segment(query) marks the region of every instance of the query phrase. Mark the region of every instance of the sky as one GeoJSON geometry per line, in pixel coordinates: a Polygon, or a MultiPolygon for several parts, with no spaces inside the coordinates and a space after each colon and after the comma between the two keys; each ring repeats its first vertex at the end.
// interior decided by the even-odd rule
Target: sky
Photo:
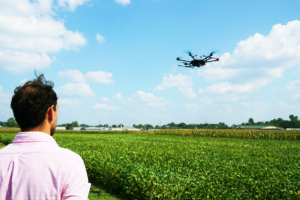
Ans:
{"type": "Polygon", "coordinates": [[[129,126],[136,124],[150,124],[155,125],[171,123],[214,123],[239,124],[253,118],[255,122],[266,121],[276,118],[288,119],[290,113],[299,116],[300,106],[300,1],[294,0],[280,1],[276,0],[228,1],[218,0],[212,1],[196,0],[43,0],[0,0],[0,122],[13,116],[10,104],[14,89],[27,81],[35,78],[34,70],[45,75],[46,79],[54,82],[54,89],[58,95],[59,113],[58,124],[67,123],[74,121],[91,125],[106,124],[122,124],[129,126]],[[221,61],[208,64],[200,68],[188,68],[178,67],[177,57],[188,59],[187,51],[200,55],[208,55],[212,50],[221,61]]]}

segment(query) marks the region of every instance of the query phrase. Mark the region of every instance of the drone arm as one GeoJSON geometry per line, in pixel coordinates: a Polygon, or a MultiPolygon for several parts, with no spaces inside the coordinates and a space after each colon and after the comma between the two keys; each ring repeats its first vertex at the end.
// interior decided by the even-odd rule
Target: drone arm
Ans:
{"type": "Polygon", "coordinates": [[[190,61],[185,60],[177,59],[179,61],[190,62],[190,61]]]}
{"type": "Polygon", "coordinates": [[[218,59],[214,59],[216,60],[205,61],[208,62],[215,62],[220,60],[218,59]]]}

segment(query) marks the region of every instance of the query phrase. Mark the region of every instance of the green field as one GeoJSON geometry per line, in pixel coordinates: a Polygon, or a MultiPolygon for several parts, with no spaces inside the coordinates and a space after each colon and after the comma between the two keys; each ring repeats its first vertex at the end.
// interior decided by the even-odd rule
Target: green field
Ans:
{"type": "Polygon", "coordinates": [[[5,148],[5,144],[4,144],[0,142],[0,148],[1,150],[4,146],[5,148]]]}
{"type": "MultiPolygon", "coordinates": [[[[72,134],[57,134],[53,136],[60,146],[71,149],[81,155],[86,165],[90,181],[94,184],[99,185],[107,191],[118,194],[127,199],[257,199],[299,199],[300,181],[300,144],[298,140],[280,140],[223,138],[205,137],[190,137],[159,135],[104,134],[72,134]]],[[[14,134],[0,134],[0,140],[7,144],[13,139],[14,134]]]]}

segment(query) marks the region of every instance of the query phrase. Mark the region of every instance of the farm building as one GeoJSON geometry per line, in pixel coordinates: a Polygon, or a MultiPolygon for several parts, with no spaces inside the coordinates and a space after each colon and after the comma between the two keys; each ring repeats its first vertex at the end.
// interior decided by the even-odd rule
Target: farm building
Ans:
{"type": "Polygon", "coordinates": [[[83,128],[82,129],[82,130],[91,131],[99,131],[104,130],[104,127],[85,127],[83,128]]]}
{"type": "Polygon", "coordinates": [[[56,130],[66,130],[66,128],[64,127],[56,127],[56,130]]]}
{"type": "Polygon", "coordinates": [[[70,127],[69,130],[83,130],[83,128],[81,127],[70,127]]]}
{"type": "Polygon", "coordinates": [[[122,127],[122,130],[126,130],[135,131],[139,131],[142,130],[134,127],[122,127]]]}
{"type": "Polygon", "coordinates": [[[279,128],[274,126],[270,126],[258,125],[238,125],[237,124],[236,129],[254,129],[269,130],[278,130],[279,128]]]}

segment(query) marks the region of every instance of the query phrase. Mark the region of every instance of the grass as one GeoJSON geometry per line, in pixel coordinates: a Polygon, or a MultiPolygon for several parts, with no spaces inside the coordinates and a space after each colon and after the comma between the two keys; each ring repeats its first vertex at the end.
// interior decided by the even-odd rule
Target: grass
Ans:
{"type": "MultiPolygon", "coordinates": [[[[105,191],[105,190],[99,187],[92,185],[90,189],[89,196],[88,195],[89,200],[119,200],[119,198],[118,198],[113,195],[106,192],[105,191]]],[[[5,144],[1,143],[0,144],[0,149],[1,149],[6,146],[5,144]]]]}
{"type": "Polygon", "coordinates": [[[0,149],[1,149],[6,146],[5,144],[1,143],[0,144],[0,149]]]}
{"type": "Polygon", "coordinates": [[[102,188],[95,186],[92,185],[90,190],[89,197],[88,195],[89,200],[119,200],[119,198],[118,198],[113,195],[106,192],[102,188]]]}

